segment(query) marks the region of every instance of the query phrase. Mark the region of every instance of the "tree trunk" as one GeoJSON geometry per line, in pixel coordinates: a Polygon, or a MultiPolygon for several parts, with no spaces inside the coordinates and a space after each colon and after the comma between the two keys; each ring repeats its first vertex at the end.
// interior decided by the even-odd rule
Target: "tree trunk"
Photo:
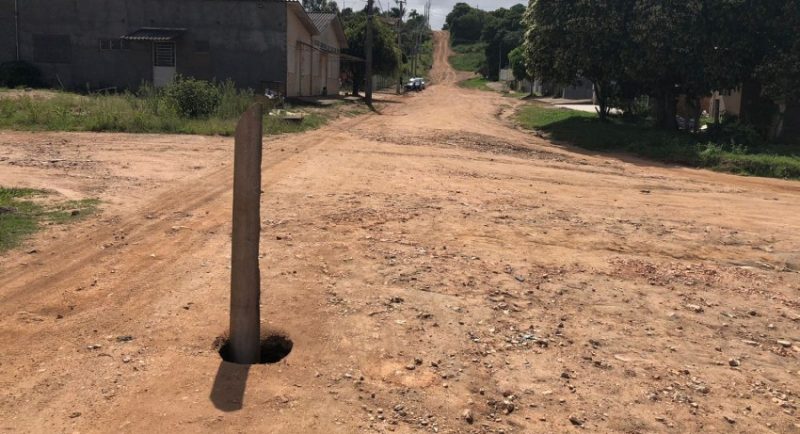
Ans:
{"type": "Polygon", "coordinates": [[[677,130],[677,124],[676,118],[677,110],[677,101],[673,89],[662,90],[659,95],[655,95],[655,113],[656,123],[659,128],[666,130],[677,130]]]}
{"type": "Polygon", "coordinates": [[[750,124],[757,124],[756,113],[758,109],[759,100],[761,95],[761,87],[760,83],[754,80],[748,80],[742,84],[739,117],[742,122],[750,124]]]}
{"type": "Polygon", "coordinates": [[[599,118],[602,122],[606,122],[608,117],[609,109],[608,103],[609,97],[607,90],[607,86],[598,83],[594,83],[595,94],[597,101],[599,118]]]}

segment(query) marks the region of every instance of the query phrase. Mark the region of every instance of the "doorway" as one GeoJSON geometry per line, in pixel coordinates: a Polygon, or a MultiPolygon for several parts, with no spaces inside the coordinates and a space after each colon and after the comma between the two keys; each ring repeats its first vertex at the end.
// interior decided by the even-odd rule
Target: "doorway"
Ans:
{"type": "Polygon", "coordinates": [[[174,80],[176,73],[176,47],[175,42],[153,42],[153,83],[155,87],[163,87],[169,84],[174,80]]]}

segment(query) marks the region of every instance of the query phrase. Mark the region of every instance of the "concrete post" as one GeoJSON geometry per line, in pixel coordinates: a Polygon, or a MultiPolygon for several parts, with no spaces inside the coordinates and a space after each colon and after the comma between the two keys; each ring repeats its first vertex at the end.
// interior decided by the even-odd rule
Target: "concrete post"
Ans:
{"type": "Polygon", "coordinates": [[[262,105],[257,103],[249,108],[240,119],[235,133],[232,235],[230,319],[230,354],[233,362],[243,364],[259,363],[260,356],[260,275],[258,259],[259,253],[262,144],[262,105]]]}

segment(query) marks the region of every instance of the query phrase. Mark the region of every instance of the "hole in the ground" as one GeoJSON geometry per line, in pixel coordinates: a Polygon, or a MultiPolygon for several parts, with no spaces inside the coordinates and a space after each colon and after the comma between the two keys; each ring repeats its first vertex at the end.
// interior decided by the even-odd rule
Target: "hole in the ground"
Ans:
{"type": "MultiPolygon", "coordinates": [[[[272,364],[280,361],[290,354],[293,347],[293,342],[286,335],[280,334],[271,334],[261,339],[260,354],[260,359],[259,364],[272,364]]],[[[231,359],[230,350],[230,341],[226,338],[218,338],[214,345],[219,348],[219,353],[223,360],[227,362],[236,363],[231,359]]]]}

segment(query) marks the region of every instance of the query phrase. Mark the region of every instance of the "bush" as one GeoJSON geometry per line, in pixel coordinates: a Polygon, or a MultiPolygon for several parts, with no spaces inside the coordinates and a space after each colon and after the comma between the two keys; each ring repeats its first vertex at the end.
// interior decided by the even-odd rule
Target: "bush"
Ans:
{"type": "Polygon", "coordinates": [[[214,113],[221,102],[221,93],[218,87],[207,81],[197,80],[193,78],[188,78],[178,77],[174,82],[165,88],[164,95],[176,111],[181,115],[190,118],[206,117],[214,113]]]}
{"type": "Polygon", "coordinates": [[[14,61],[0,64],[0,86],[12,88],[23,86],[28,87],[37,87],[42,85],[41,71],[34,65],[24,61],[14,61]]]}
{"type": "Polygon", "coordinates": [[[765,140],[758,130],[752,126],[740,122],[736,119],[724,122],[720,125],[709,124],[709,133],[711,139],[716,142],[732,144],[746,144],[750,146],[759,146],[765,144],[765,140]]]}

